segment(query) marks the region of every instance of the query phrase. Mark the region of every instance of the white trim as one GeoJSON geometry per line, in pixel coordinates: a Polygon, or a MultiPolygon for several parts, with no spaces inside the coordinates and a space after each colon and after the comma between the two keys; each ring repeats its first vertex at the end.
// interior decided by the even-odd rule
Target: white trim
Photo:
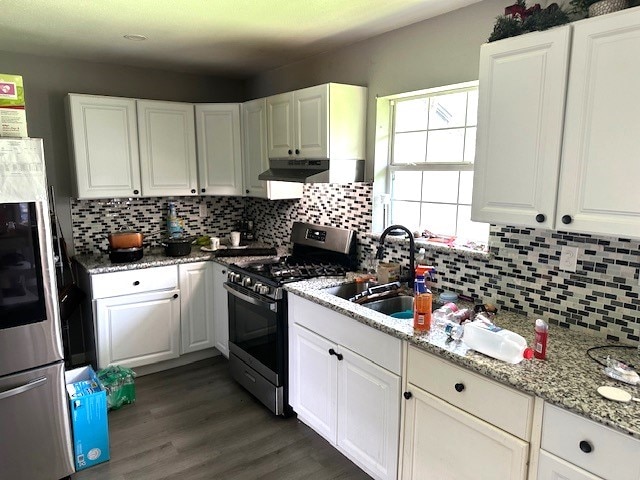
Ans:
{"type": "Polygon", "coordinates": [[[410,92],[389,95],[382,97],[378,97],[377,101],[392,101],[398,99],[407,99],[412,97],[433,96],[445,92],[449,93],[456,90],[471,90],[479,86],[479,80],[464,82],[456,84],[448,85],[410,92]]]}

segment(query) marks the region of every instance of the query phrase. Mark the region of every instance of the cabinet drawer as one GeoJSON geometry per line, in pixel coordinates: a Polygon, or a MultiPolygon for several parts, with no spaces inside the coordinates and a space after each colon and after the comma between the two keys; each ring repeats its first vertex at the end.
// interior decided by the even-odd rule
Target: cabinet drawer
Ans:
{"type": "Polygon", "coordinates": [[[92,298],[96,299],[122,295],[126,295],[156,290],[173,289],[178,286],[177,265],[168,266],[109,273],[92,275],[91,277],[92,291],[92,298]]]}
{"type": "Polygon", "coordinates": [[[288,299],[289,307],[289,324],[296,323],[322,336],[355,352],[397,375],[401,375],[402,367],[401,353],[402,345],[401,340],[359,322],[344,315],[295,295],[289,295],[288,299]]]}
{"type": "Polygon", "coordinates": [[[415,385],[461,409],[486,421],[526,441],[530,440],[534,399],[529,395],[522,393],[482,376],[452,364],[411,346],[408,353],[408,381],[415,385]]]}
{"type": "Polygon", "coordinates": [[[563,460],[542,450],[540,452],[537,478],[543,480],[549,479],[554,480],[603,480],[601,477],[597,477],[584,470],[579,468],[574,465],[563,460]]]}
{"type": "Polygon", "coordinates": [[[607,479],[616,480],[640,480],[640,457],[638,453],[640,449],[640,441],[625,435],[612,429],[560,408],[549,404],[545,404],[543,418],[541,448],[583,469],[607,479]]]}

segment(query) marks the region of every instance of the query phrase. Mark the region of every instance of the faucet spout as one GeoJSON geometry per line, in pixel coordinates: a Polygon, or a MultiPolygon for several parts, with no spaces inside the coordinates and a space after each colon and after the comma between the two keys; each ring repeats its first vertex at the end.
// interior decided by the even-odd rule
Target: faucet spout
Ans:
{"type": "Polygon", "coordinates": [[[382,259],[385,239],[390,232],[398,230],[402,230],[407,234],[410,242],[409,263],[409,268],[410,272],[408,282],[409,287],[413,288],[414,284],[415,266],[415,241],[412,232],[406,227],[402,225],[391,225],[383,231],[380,237],[378,250],[376,255],[378,259],[382,259]]]}

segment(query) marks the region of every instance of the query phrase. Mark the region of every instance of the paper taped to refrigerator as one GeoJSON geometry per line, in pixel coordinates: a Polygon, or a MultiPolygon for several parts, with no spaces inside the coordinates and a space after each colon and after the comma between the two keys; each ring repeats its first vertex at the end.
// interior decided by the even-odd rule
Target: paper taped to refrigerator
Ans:
{"type": "Polygon", "coordinates": [[[0,139],[0,202],[4,203],[17,202],[23,202],[27,200],[36,201],[45,199],[47,194],[46,181],[46,175],[43,156],[42,139],[0,139]]]}

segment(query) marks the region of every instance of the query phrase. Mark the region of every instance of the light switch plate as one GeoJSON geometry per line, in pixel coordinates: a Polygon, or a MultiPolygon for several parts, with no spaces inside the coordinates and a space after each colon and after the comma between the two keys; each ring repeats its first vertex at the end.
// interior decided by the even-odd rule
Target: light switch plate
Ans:
{"type": "Polygon", "coordinates": [[[559,268],[562,270],[572,272],[576,272],[577,266],[578,247],[562,246],[561,251],[559,268]]]}
{"type": "Polygon", "coordinates": [[[207,215],[207,207],[206,203],[200,203],[199,208],[199,215],[201,218],[205,218],[207,215]]]}

